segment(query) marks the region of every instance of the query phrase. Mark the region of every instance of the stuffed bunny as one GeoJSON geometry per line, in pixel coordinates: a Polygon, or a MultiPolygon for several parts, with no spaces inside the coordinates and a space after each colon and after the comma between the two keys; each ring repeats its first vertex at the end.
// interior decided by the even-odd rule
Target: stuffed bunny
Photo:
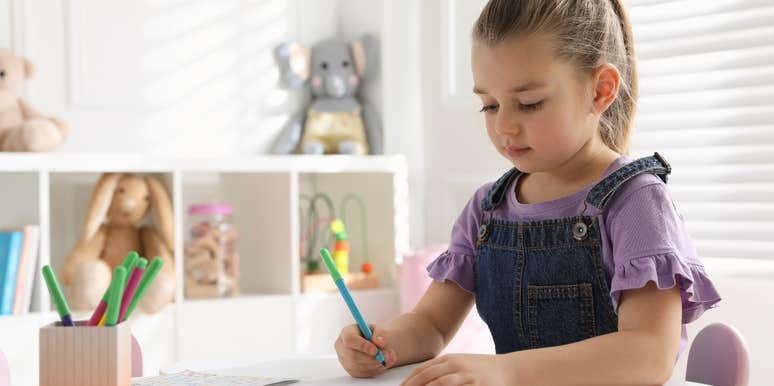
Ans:
{"type": "Polygon", "coordinates": [[[0,151],[49,151],[59,145],[67,137],[68,129],[66,125],[58,119],[44,116],[35,110],[19,96],[24,82],[32,76],[33,70],[31,62],[25,58],[18,57],[9,50],[0,48],[0,151]]]}
{"type": "Polygon", "coordinates": [[[128,252],[133,250],[149,259],[159,257],[163,259],[163,267],[143,297],[139,305],[142,310],[149,313],[156,312],[174,298],[176,282],[173,260],[174,228],[171,201],[163,185],[153,177],[119,173],[106,173],[101,176],[91,198],[82,236],[67,257],[60,273],[63,283],[70,287],[69,300],[74,310],[92,310],[97,306],[109,284],[113,269],[122,263],[128,252]],[[154,213],[155,227],[138,225],[150,209],[154,213]]]}
{"type": "Polygon", "coordinates": [[[310,49],[297,42],[282,44],[275,49],[275,57],[281,69],[283,83],[290,88],[300,88],[309,83],[313,99],[310,105],[290,120],[284,128],[273,148],[272,153],[287,154],[298,150],[306,154],[326,154],[331,153],[354,154],[382,154],[383,141],[381,123],[374,109],[367,102],[358,100],[357,93],[362,81],[371,77],[377,68],[375,39],[367,35],[352,43],[334,39],[319,42],[310,49]]]}

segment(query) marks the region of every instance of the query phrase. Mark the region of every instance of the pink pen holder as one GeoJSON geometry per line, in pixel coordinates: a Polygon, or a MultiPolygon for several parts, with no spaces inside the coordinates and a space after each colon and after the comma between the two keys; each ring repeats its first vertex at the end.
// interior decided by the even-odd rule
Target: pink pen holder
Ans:
{"type": "Polygon", "coordinates": [[[74,327],[64,327],[58,322],[41,327],[39,331],[39,377],[41,386],[130,386],[132,373],[132,337],[129,323],[123,323],[110,327],[86,326],[86,321],[78,321],[74,327]]]}

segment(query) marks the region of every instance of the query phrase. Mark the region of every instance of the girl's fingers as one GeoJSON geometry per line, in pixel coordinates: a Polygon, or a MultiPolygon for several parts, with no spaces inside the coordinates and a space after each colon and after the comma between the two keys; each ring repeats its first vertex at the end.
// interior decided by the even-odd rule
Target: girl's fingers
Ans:
{"type": "Polygon", "coordinates": [[[407,378],[408,379],[417,374],[421,372],[425,369],[436,364],[441,362],[441,361],[445,360],[445,356],[442,356],[425,362],[414,368],[414,369],[409,375],[407,378]]]}
{"type": "MultiPolygon", "coordinates": [[[[429,381],[436,378],[438,376],[430,378],[431,373],[424,374],[428,370],[445,364],[445,357],[440,357],[428,361],[416,367],[407,377],[401,385],[402,386],[406,386],[423,385],[429,381]]],[[[438,369],[434,370],[438,372],[438,369]]]]}
{"type": "Polygon", "coordinates": [[[429,386],[457,386],[468,385],[470,384],[468,380],[464,378],[461,374],[457,373],[450,373],[437,378],[426,385],[429,386]]]}
{"type": "Polygon", "coordinates": [[[352,350],[349,359],[353,362],[359,365],[363,366],[374,367],[376,366],[383,367],[380,362],[375,358],[377,357],[360,352],[352,350]]]}
{"type": "Polygon", "coordinates": [[[388,343],[386,338],[387,336],[386,332],[382,329],[380,328],[376,328],[374,329],[373,330],[373,335],[372,339],[373,343],[382,348],[386,347],[388,343]]]}
{"type": "Polygon", "coordinates": [[[395,351],[386,347],[385,330],[372,325],[368,326],[372,329],[372,341],[366,340],[361,334],[360,330],[357,325],[351,325],[342,329],[337,346],[337,354],[339,354],[340,360],[349,374],[355,377],[370,377],[380,374],[397,362],[395,351]],[[384,356],[385,362],[384,366],[375,358],[379,349],[381,349],[384,356]]]}
{"type": "Polygon", "coordinates": [[[441,377],[452,373],[452,370],[448,364],[444,362],[442,363],[438,363],[425,368],[407,379],[404,383],[405,386],[421,386],[426,385],[435,380],[441,377]]]}
{"type": "Polygon", "coordinates": [[[370,370],[357,367],[349,368],[345,366],[345,370],[352,376],[358,378],[371,378],[380,374],[385,370],[383,369],[376,369],[370,370]]]}
{"type": "Polygon", "coordinates": [[[396,352],[394,350],[390,349],[385,349],[383,352],[384,358],[385,356],[386,367],[389,368],[393,367],[396,364],[397,360],[396,352]]]}
{"type": "Polygon", "coordinates": [[[350,327],[357,329],[357,326],[351,326],[344,329],[346,330],[341,335],[342,342],[346,348],[348,348],[367,354],[372,355],[376,355],[377,351],[377,347],[371,342],[362,337],[359,333],[358,329],[356,334],[352,332],[350,327]]]}
{"type": "Polygon", "coordinates": [[[355,350],[349,349],[345,349],[338,353],[341,364],[348,373],[354,377],[363,378],[371,377],[382,373],[385,369],[375,358],[367,355],[355,350]]]}

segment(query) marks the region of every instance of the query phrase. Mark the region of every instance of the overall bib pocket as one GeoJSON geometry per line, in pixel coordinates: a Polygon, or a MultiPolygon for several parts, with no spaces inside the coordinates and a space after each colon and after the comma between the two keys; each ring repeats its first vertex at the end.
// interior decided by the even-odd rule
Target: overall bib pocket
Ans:
{"type": "Polygon", "coordinates": [[[527,326],[530,348],[548,347],[567,344],[590,338],[596,335],[595,314],[593,300],[593,286],[589,283],[582,283],[574,285],[527,286],[528,304],[527,326]]]}

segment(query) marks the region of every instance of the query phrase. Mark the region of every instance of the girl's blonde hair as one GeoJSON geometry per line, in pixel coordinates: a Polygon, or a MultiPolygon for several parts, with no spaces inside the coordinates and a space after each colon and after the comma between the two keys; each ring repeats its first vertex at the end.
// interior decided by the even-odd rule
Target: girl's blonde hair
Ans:
{"type": "Polygon", "coordinates": [[[636,64],[631,25],[620,0],[489,0],[475,24],[472,35],[474,40],[493,45],[515,36],[541,35],[554,39],[557,57],[576,65],[583,75],[591,74],[594,68],[603,63],[611,63],[618,69],[621,80],[618,96],[600,118],[600,133],[605,144],[613,150],[622,154],[627,154],[638,92],[636,64]]]}

